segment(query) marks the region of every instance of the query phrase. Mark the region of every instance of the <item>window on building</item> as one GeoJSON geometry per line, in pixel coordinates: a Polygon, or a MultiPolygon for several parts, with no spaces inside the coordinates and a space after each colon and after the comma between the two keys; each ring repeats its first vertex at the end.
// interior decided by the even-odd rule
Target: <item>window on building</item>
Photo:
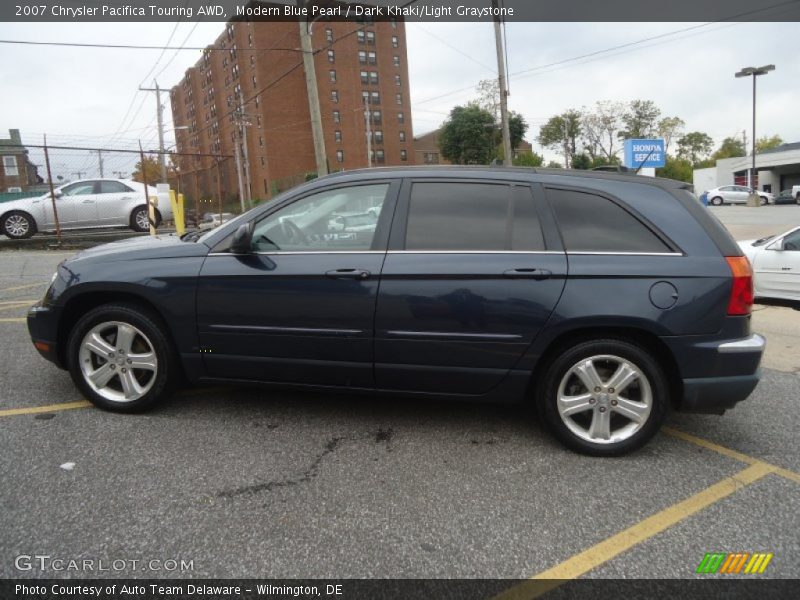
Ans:
{"type": "Polygon", "coordinates": [[[395,67],[399,67],[400,65],[400,58],[398,55],[394,55],[393,58],[393,64],[395,67]]]}
{"type": "Polygon", "coordinates": [[[342,140],[342,134],[341,130],[335,130],[334,134],[335,142],[341,142],[342,140]]]}
{"type": "Polygon", "coordinates": [[[337,162],[342,163],[343,163],[344,159],[344,154],[343,150],[337,150],[336,152],[336,156],[337,162]]]}
{"type": "Polygon", "coordinates": [[[373,31],[367,31],[366,35],[367,43],[371,45],[375,45],[375,32],[373,31]]]}
{"type": "Polygon", "coordinates": [[[382,130],[376,130],[374,133],[374,140],[376,144],[383,144],[383,134],[382,130]]]}
{"type": "Polygon", "coordinates": [[[263,147],[264,145],[263,137],[261,136],[259,136],[259,145],[263,147]]]}
{"type": "Polygon", "coordinates": [[[369,73],[369,76],[370,84],[375,85],[379,84],[378,73],[377,71],[373,71],[369,73]]]}
{"type": "Polygon", "coordinates": [[[390,20],[391,25],[392,29],[396,29],[397,27],[397,19],[394,17],[393,16],[390,20]]]}
{"type": "Polygon", "coordinates": [[[329,73],[329,78],[330,82],[335,83],[336,83],[337,79],[337,77],[336,70],[330,70],[329,73]]]}
{"type": "Polygon", "coordinates": [[[425,164],[439,164],[439,152],[425,152],[423,155],[423,160],[425,164]]]}
{"type": "Polygon", "coordinates": [[[401,85],[401,76],[398,74],[394,76],[395,85],[398,87],[402,86],[401,85]]]}
{"type": "Polygon", "coordinates": [[[399,46],[399,40],[397,36],[392,36],[392,47],[394,48],[398,48],[399,46]]]}
{"type": "Polygon", "coordinates": [[[380,93],[376,91],[374,91],[370,93],[371,99],[371,103],[375,105],[380,104],[380,93]]]}
{"type": "Polygon", "coordinates": [[[402,105],[403,102],[402,93],[397,93],[396,96],[396,104],[401,105],[402,105]]]}
{"type": "Polygon", "coordinates": [[[22,192],[22,188],[17,186],[7,187],[7,192],[12,193],[17,193],[22,192]]]}
{"type": "Polygon", "coordinates": [[[610,252],[669,252],[670,248],[652,231],[633,215],[609,199],[590,193],[556,189],[547,189],[547,195],[553,207],[567,251],[610,252]]]}
{"type": "Polygon", "coordinates": [[[405,131],[400,131],[399,134],[399,141],[401,142],[405,142],[406,140],[406,136],[405,131]]]}
{"type": "Polygon", "coordinates": [[[371,51],[367,53],[368,63],[371,64],[377,64],[376,52],[372,51],[371,51]]]}
{"type": "Polygon", "coordinates": [[[328,50],[327,52],[328,62],[332,63],[335,62],[335,54],[334,50],[328,50]]]}
{"type": "Polygon", "coordinates": [[[3,156],[3,163],[4,171],[6,176],[18,176],[18,170],[17,161],[15,156],[5,155],[7,156],[3,156]]]}
{"type": "Polygon", "coordinates": [[[417,183],[412,186],[406,237],[406,250],[544,250],[544,241],[530,190],[525,186],[461,183],[417,183]]]}
{"type": "Polygon", "coordinates": [[[332,29],[326,29],[325,31],[327,44],[328,43],[332,43],[333,41],[333,33],[332,29]]]}
{"type": "Polygon", "coordinates": [[[399,124],[404,124],[405,122],[404,113],[402,112],[398,112],[397,115],[397,119],[399,124]]]}
{"type": "Polygon", "coordinates": [[[372,111],[372,121],[377,125],[381,124],[382,122],[382,115],[380,110],[375,110],[377,111],[372,111]]]}
{"type": "Polygon", "coordinates": [[[384,150],[380,149],[377,149],[375,153],[375,159],[377,163],[385,163],[385,154],[384,150]]]}
{"type": "Polygon", "coordinates": [[[359,62],[361,64],[366,64],[367,60],[367,55],[366,51],[360,51],[358,52],[359,62]]]}
{"type": "Polygon", "coordinates": [[[364,31],[363,30],[359,30],[358,32],[357,30],[357,39],[358,43],[363,44],[365,43],[366,36],[364,31]]]}
{"type": "Polygon", "coordinates": [[[360,71],[360,75],[361,83],[365,85],[369,84],[369,73],[366,71],[360,71]]]}
{"type": "Polygon", "coordinates": [[[407,161],[407,152],[405,149],[401,149],[400,154],[401,161],[407,161]]]}
{"type": "Polygon", "coordinates": [[[337,90],[331,90],[330,95],[331,102],[336,103],[340,102],[339,101],[339,97],[338,92],[337,90]]]}
{"type": "Polygon", "coordinates": [[[340,111],[336,110],[334,110],[332,114],[334,123],[340,123],[340,111]]]}

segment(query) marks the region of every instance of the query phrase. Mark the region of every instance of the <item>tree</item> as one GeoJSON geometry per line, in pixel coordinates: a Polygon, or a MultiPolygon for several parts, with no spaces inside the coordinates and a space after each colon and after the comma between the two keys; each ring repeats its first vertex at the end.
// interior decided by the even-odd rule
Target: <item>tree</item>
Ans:
{"type": "Polygon", "coordinates": [[[727,137],[722,142],[719,149],[711,156],[715,160],[729,158],[746,156],[746,153],[743,140],[735,137],[727,137]]]}
{"type": "MultiPolygon", "coordinates": [[[[144,175],[146,175],[148,185],[151,185],[161,180],[161,172],[159,163],[156,158],[145,156],[144,159],[144,175]]],[[[132,180],[139,182],[144,182],[142,171],[142,162],[141,160],[135,165],[135,169],[132,175],[132,180]]]]}
{"type": "Polygon", "coordinates": [[[564,167],[563,166],[562,164],[556,161],[551,161],[547,164],[547,168],[556,168],[560,169],[564,167]]]}
{"type": "Polygon", "coordinates": [[[523,140],[526,133],[529,127],[523,116],[521,114],[511,111],[509,114],[509,130],[512,150],[517,148],[523,140]]]}
{"type": "Polygon", "coordinates": [[[454,164],[489,164],[495,155],[495,120],[491,113],[473,104],[466,106],[458,106],[452,109],[439,134],[439,144],[442,156],[454,164]]]}
{"type": "Polygon", "coordinates": [[[624,125],[625,129],[618,134],[621,139],[654,138],[658,131],[659,119],[661,111],[652,100],[635,100],[630,102],[628,108],[622,116],[622,121],[624,125]]]}
{"type": "Polygon", "coordinates": [[[622,118],[626,108],[624,103],[611,101],[598,101],[593,109],[583,109],[581,115],[581,122],[583,134],[583,145],[587,152],[593,160],[600,156],[604,157],[606,161],[612,161],[621,148],[615,148],[615,144],[618,140],[619,131],[623,123],[622,118]]]}
{"type": "Polygon", "coordinates": [[[774,135],[772,136],[764,136],[757,139],[756,144],[756,148],[757,154],[777,147],[783,144],[783,139],[778,135],[774,135]]]}
{"type": "Polygon", "coordinates": [[[707,156],[713,147],[713,141],[711,137],[704,133],[695,131],[687,134],[678,139],[678,157],[688,160],[693,165],[695,165],[707,156]]]}
{"type": "Polygon", "coordinates": [[[580,154],[576,154],[571,157],[571,165],[573,169],[584,170],[588,170],[592,168],[592,160],[587,153],[581,153],[580,154]]]}
{"type": "Polygon", "coordinates": [[[521,153],[512,161],[514,166],[538,167],[543,165],[544,159],[543,157],[535,152],[532,151],[521,153]]]}
{"type": "Polygon", "coordinates": [[[667,156],[665,167],[656,170],[656,176],[663,177],[688,182],[692,182],[693,178],[693,164],[684,158],[676,158],[667,156]]]}
{"type": "Polygon", "coordinates": [[[664,139],[665,147],[665,154],[668,154],[671,142],[674,138],[678,138],[682,135],[685,123],[680,117],[665,117],[659,121],[657,128],[658,136],[664,139]]]}
{"type": "Polygon", "coordinates": [[[563,153],[566,167],[570,167],[570,158],[577,153],[577,141],[582,134],[581,119],[581,113],[575,110],[569,110],[559,115],[552,117],[540,128],[538,140],[541,145],[563,153]]]}
{"type": "Polygon", "coordinates": [[[498,79],[487,79],[480,81],[476,89],[478,98],[471,103],[492,114],[496,122],[500,122],[500,96],[499,83],[498,79]]]}

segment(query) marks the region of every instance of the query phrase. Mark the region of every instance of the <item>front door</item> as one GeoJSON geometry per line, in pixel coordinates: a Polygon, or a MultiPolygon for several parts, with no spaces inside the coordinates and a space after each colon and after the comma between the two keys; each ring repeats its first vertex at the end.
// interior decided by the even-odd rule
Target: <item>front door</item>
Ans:
{"type": "Polygon", "coordinates": [[[256,219],[251,252],[240,256],[227,252],[212,252],[203,265],[198,288],[198,328],[205,363],[210,377],[321,385],[373,388],[373,329],[376,298],[398,183],[380,180],[362,185],[342,185],[314,191],[256,219]],[[368,213],[373,206],[381,206],[378,217],[368,213]]]}
{"type": "Polygon", "coordinates": [[[376,384],[382,389],[481,395],[500,383],[516,364],[546,323],[564,287],[567,268],[565,253],[558,247],[546,244],[531,188],[526,184],[431,180],[422,179],[405,183],[393,225],[390,247],[382,273],[376,320],[376,384]]]}
{"type": "MultiPolygon", "coordinates": [[[[96,222],[96,186],[98,182],[89,180],[72,183],[60,188],[61,195],[57,197],[55,202],[60,226],[64,228],[76,228],[90,226],[96,222]]],[[[55,220],[53,214],[52,203],[48,197],[43,203],[46,227],[51,228],[55,227],[55,220]]]]}

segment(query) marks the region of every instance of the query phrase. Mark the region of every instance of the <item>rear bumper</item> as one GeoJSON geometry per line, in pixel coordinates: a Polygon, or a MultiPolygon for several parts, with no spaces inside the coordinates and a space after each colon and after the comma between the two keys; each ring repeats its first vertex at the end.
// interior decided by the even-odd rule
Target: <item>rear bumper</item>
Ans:
{"type": "Polygon", "coordinates": [[[58,319],[57,310],[51,307],[38,304],[33,306],[28,310],[27,317],[27,323],[30,336],[33,343],[38,352],[45,358],[63,369],[65,367],[60,358],[57,345],[57,329],[58,319]]]}
{"type": "Polygon", "coordinates": [[[760,378],[759,366],[766,342],[762,336],[755,334],[743,339],[703,343],[695,347],[695,351],[703,351],[708,376],[683,378],[683,396],[679,405],[679,410],[685,412],[721,414],[749,396],[755,388],[760,378]]]}

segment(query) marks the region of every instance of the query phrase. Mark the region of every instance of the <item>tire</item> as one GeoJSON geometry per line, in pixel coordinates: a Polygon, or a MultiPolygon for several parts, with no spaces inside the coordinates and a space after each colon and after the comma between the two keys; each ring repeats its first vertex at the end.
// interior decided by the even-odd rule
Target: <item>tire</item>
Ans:
{"type": "Polygon", "coordinates": [[[761,196],[760,198],[760,202],[761,206],[764,206],[768,204],[768,198],[761,196]]]}
{"type": "Polygon", "coordinates": [[[665,418],[669,399],[669,387],[664,373],[651,353],[637,344],[617,339],[597,339],[582,342],[564,349],[546,368],[537,396],[540,415],[551,431],[565,446],[580,453],[595,456],[619,456],[640,448],[656,434],[665,418]],[[623,375],[631,378],[620,388],[607,385],[623,375]]]}
{"type": "MultiPolygon", "coordinates": [[[[130,226],[134,231],[141,232],[145,232],[149,231],[149,223],[148,206],[139,206],[132,211],[130,219],[130,226]]],[[[160,226],[161,222],[161,218],[160,214],[156,209],[155,213],[156,227],[160,226]]]]}
{"type": "Polygon", "coordinates": [[[26,239],[32,237],[37,230],[35,220],[28,213],[21,211],[12,211],[2,216],[2,232],[8,237],[12,239],[26,239]]]}
{"type": "Polygon", "coordinates": [[[710,201],[711,204],[715,206],[721,206],[723,203],[723,199],[718,196],[713,198],[710,201]]]}
{"type": "Polygon", "coordinates": [[[67,345],[67,363],[70,374],[75,384],[87,399],[102,409],[127,413],[144,411],[170,394],[179,376],[179,367],[173,347],[164,333],[166,329],[159,318],[144,308],[131,304],[106,304],[92,310],[81,318],[70,333],[67,345]]]}

